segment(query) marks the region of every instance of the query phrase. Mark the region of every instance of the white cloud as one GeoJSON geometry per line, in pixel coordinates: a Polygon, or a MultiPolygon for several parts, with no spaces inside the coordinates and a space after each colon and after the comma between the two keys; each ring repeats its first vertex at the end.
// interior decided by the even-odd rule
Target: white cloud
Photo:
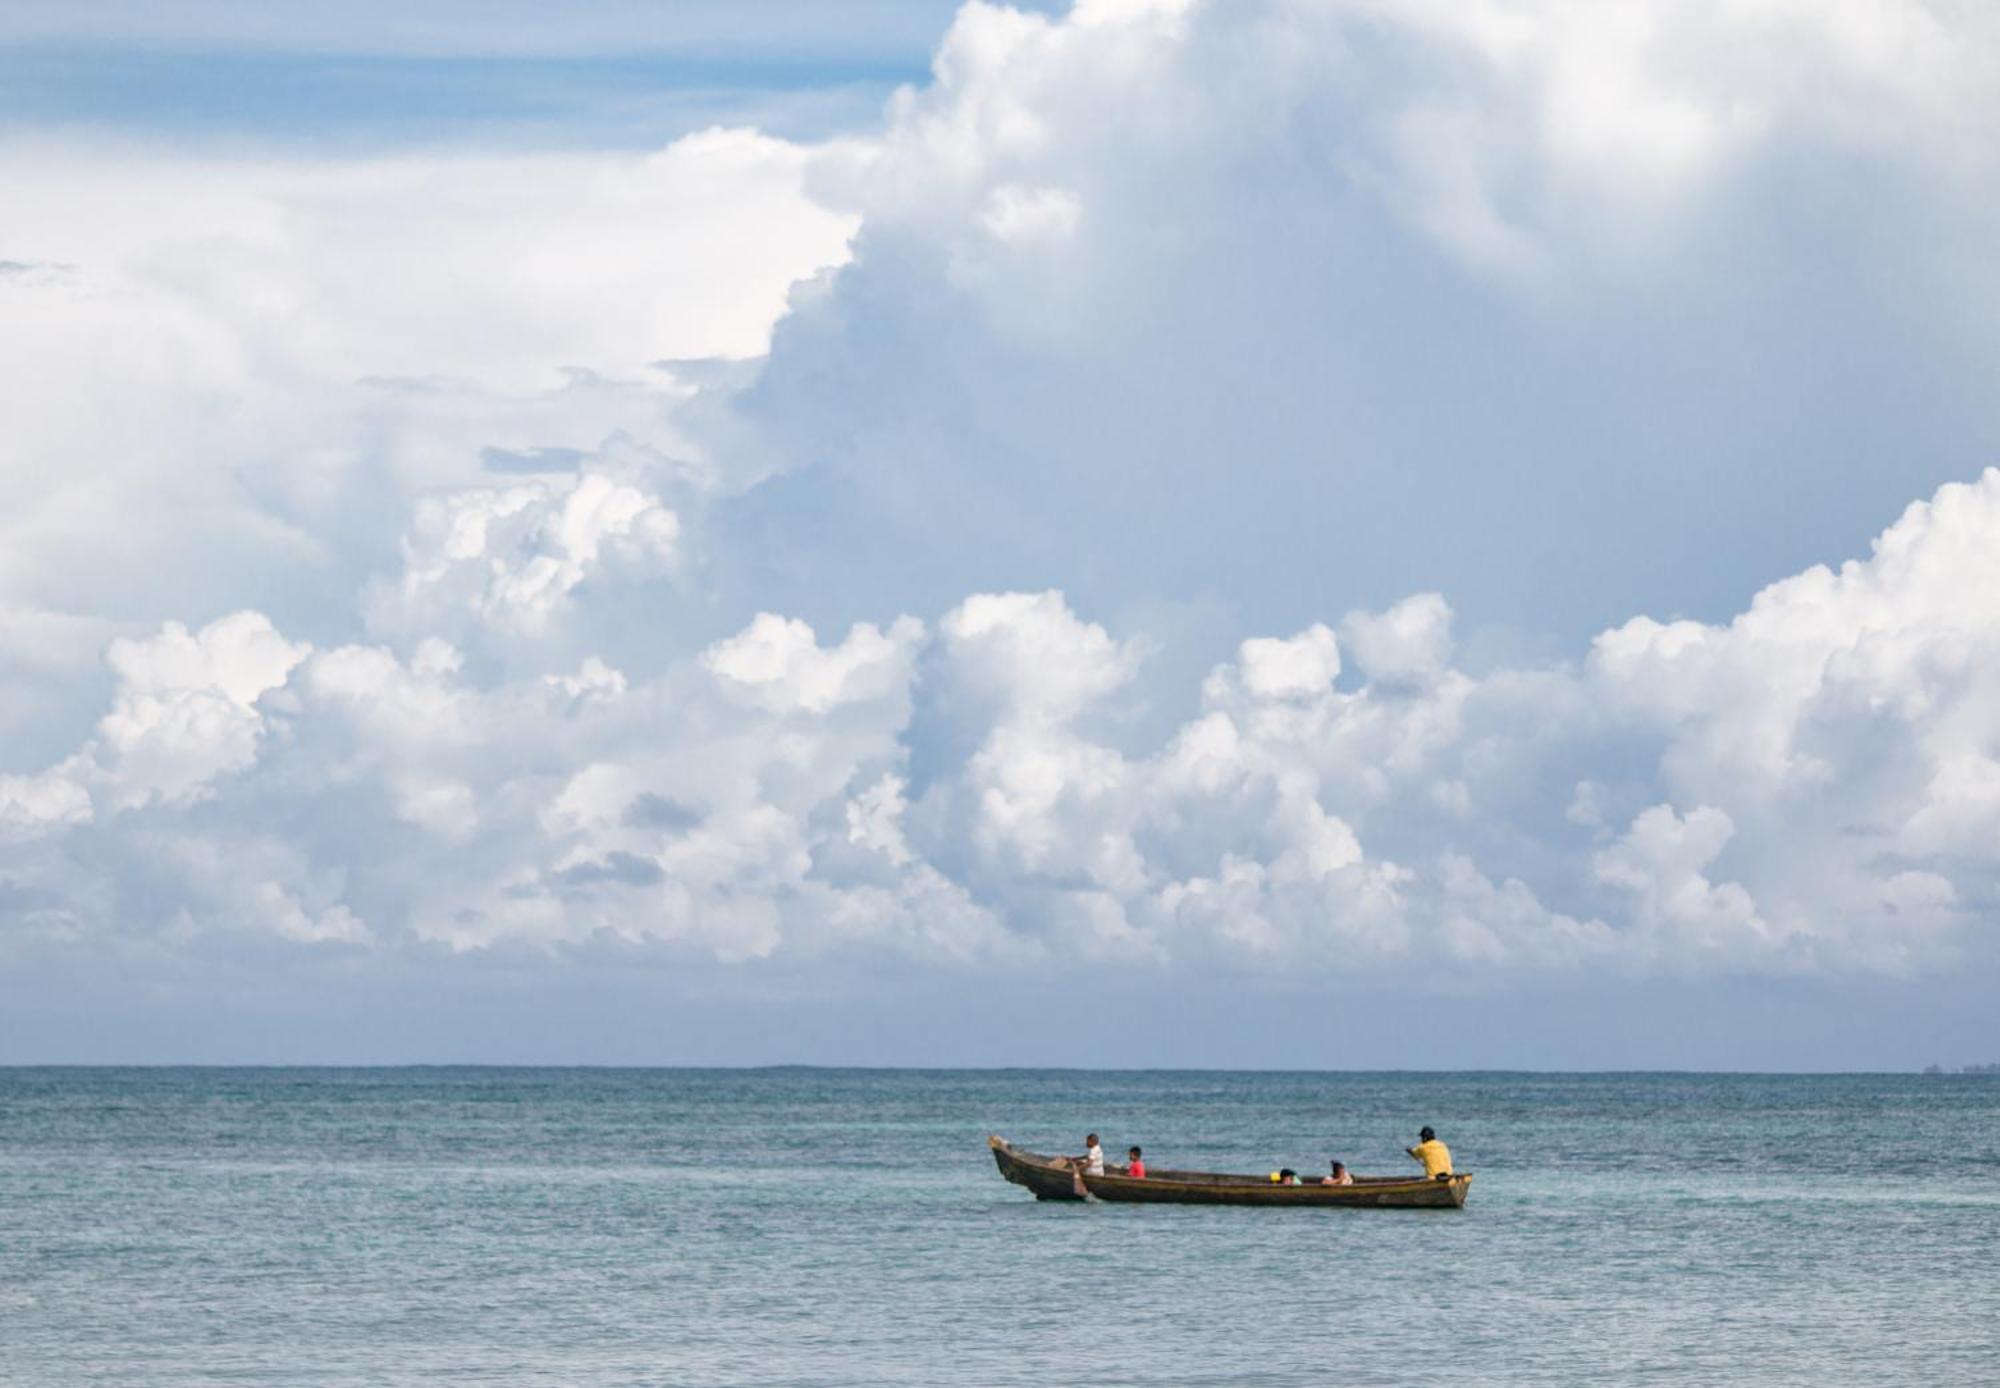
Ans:
{"type": "Polygon", "coordinates": [[[2000,563],[1990,539],[2000,522],[2000,470],[1988,470],[1977,483],[1948,485],[1930,501],[1917,503],[1876,540],[1872,559],[1808,571],[1763,590],[1744,613],[1725,626],[1638,619],[1601,636],[1593,646],[1588,672],[1593,693],[1608,704],[1670,733],[1663,768],[1678,794],[1707,798],[1744,795],[1790,802],[1817,800],[1859,775],[1887,776],[1877,784],[1908,816],[1900,839],[1912,851],[1942,850],[1961,832],[1995,825],[1982,785],[1990,740],[2000,729],[1991,712],[1997,654],[1993,594],[2000,591],[2000,563]],[[1890,764],[1871,770],[1868,762],[1888,745],[1898,754],[1890,764]]]}
{"type": "Polygon", "coordinates": [[[1641,931],[1659,938],[1663,953],[1678,945],[1734,963],[1765,943],[1773,933],[1759,917],[1755,901],[1743,887],[1733,882],[1713,883],[1703,874],[1733,836],[1734,827],[1728,815],[1711,807],[1700,807],[1681,817],[1668,805],[1658,805],[1638,815],[1624,838],[1595,856],[1595,872],[1601,880],[1633,893],[1635,925],[1641,931]]]}
{"type": "Polygon", "coordinates": [[[799,711],[815,715],[856,700],[902,699],[906,691],[914,649],[924,633],[921,622],[902,617],[885,633],[871,624],[858,624],[839,646],[822,650],[808,624],[767,613],[759,615],[746,630],[710,648],[701,658],[705,667],[756,703],[775,712],[799,711]]]}
{"type": "Polygon", "coordinates": [[[849,801],[845,811],[848,842],[879,854],[890,863],[899,867],[910,862],[913,856],[904,831],[904,819],[908,806],[905,796],[906,782],[900,776],[885,774],[881,779],[849,801]]]}
{"type": "Polygon", "coordinates": [[[973,595],[927,630],[912,617],[823,646],[807,623],[772,615],[643,681],[594,660],[575,672],[472,683],[456,649],[432,638],[405,658],[378,646],[309,650],[254,612],[113,645],[114,709],[79,751],[43,771],[0,780],[0,814],[38,889],[59,882],[73,922],[98,909],[83,864],[109,852],[146,864],[166,939],[223,927],[309,943],[575,946],[601,935],[733,960],[881,948],[931,958],[1118,958],[1337,971],[1417,965],[1490,969],[1909,970],[1988,948],[1964,904],[2000,881],[1989,774],[2000,657],[1991,538],[2000,535],[2000,469],[1910,510],[1861,562],[1784,580],[1728,625],[1631,623],[1603,635],[1585,666],[1470,675],[1449,665],[1449,609],[1433,594],[1343,621],[1366,679],[1338,688],[1340,640],[1322,623],[1287,638],[1253,638],[1202,683],[1203,708],[1154,750],[1104,741],[1139,669],[1140,646],[1078,616],[1058,593],[973,595]],[[975,735],[910,794],[918,682],[933,681],[975,735]],[[321,823],[325,837],[284,838],[269,828],[275,805],[286,823],[321,823]],[[64,870],[63,844],[98,844],[64,870]]]}
{"type": "Polygon", "coordinates": [[[0,775],[0,830],[23,834],[38,833],[50,827],[88,822],[92,815],[92,805],[88,789],[61,769],[32,776],[0,775]]]}
{"type": "Polygon", "coordinates": [[[1332,630],[1317,623],[1294,639],[1253,638],[1241,644],[1239,658],[1243,686],[1248,693],[1258,698],[1311,697],[1326,693],[1341,670],[1339,646],[1332,630]]]}
{"type": "Polygon", "coordinates": [[[375,624],[393,632],[452,630],[465,618],[503,632],[538,633],[569,606],[575,590],[597,571],[610,568],[629,579],[646,579],[671,572],[683,529],[676,513],[639,487],[593,470],[571,479],[527,482],[509,487],[468,489],[418,501],[400,583],[380,590],[373,604],[375,624]]]}
{"type": "Polygon", "coordinates": [[[1038,725],[1061,722],[1125,684],[1133,675],[1142,651],[1136,643],[1115,641],[1101,626],[1078,619],[1058,592],[974,595],[945,616],[939,628],[952,670],[972,696],[992,700],[1009,720],[1038,725]]]}
{"type": "Polygon", "coordinates": [[[1384,613],[1351,612],[1342,622],[1342,638],[1362,670],[1373,680],[1385,684],[1419,682],[1435,677],[1445,669],[1451,654],[1451,610],[1442,595],[1431,593],[1406,598],[1384,613]]]}
{"type": "Polygon", "coordinates": [[[168,941],[185,944],[203,935],[219,932],[261,935],[301,945],[367,945],[373,937],[369,927],[339,899],[344,873],[314,869],[297,845],[253,832],[233,836],[225,843],[203,835],[169,832],[140,835],[132,845],[133,856],[168,874],[182,893],[162,929],[168,941]]]}
{"type": "Polygon", "coordinates": [[[1991,437],[2000,411],[1967,385],[2000,367],[2000,284],[1983,253],[2000,221],[1991,145],[1971,133],[2000,115],[2000,25],[1910,0],[1677,4],[1242,3],[1080,8],[1064,20],[968,4],[937,52],[934,81],[898,96],[879,135],[831,142],[810,161],[814,194],[861,219],[852,260],[794,306],[756,390],[736,401],[729,422],[802,479],[779,497],[811,516],[780,530],[773,609],[805,606],[825,565],[848,564],[872,603],[941,612],[971,590],[1057,585],[1096,612],[1221,599],[1240,604],[1247,630],[1306,617],[1298,593],[1378,607],[1415,590],[1443,591],[1473,629],[1495,622],[1576,641],[1635,610],[1717,612],[1752,585],[1850,543],[1892,505],[1964,470],[1955,439],[1991,437]],[[1831,467],[1847,468],[1866,485],[1825,487],[1831,467]]]}
{"type": "MultiPolygon", "coordinates": [[[[763,350],[793,282],[843,258],[853,219],[821,209],[803,195],[805,149],[749,131],[710,130],[651,153],[435,153],[366,157],[228,155],[19,134],[0,142],[0,179],[15,191],[2,255],[67,266],[61,277],[0,276],[0,412],[10,421],[0,458],[11,504],[0,522],[0,605],[152,625],[171,617],[203,619],[242,604],[244,592],[284,595],[287,621],[312,620],[320,637],[349,635],[354,587],[389,570],[417,499],[472,508],[500,471],[574,472],[582,460],[678,515],[659,484],[712,485],[710,462],[669,414],[697,389],[668,359],[753,357],[763,350]]],[[[518,616],[543,607],[572,580],[574,555],[551,551],[497,580],[493,603],[518,616]]],[[[619,515],[580,511],[593,483],[568,491],[570,514],[548,524],[554,550],[621,523],[619,515]]],[[[665,548],[664,516],[644,516],[624,540],[665,548]]],[[[638,504],[615,488],[605,504],[638,504]]]]}
{"type": "Polygon", "coordinates": [[[1060,188],[1030,188],[1008,185],[995,189],[988,199],[981,215],[981,224],[999,241],[1018,243],[1062,238],[1074,231],[1081,216],[1081,209],[1075,197],[1060,188]]]}
{"type": "Polygon", "coordinates": [[[37,190],[9,221],[10,254],[74,266],[65,303],[122,304],[138,327],[200,324],[214,345],[212,369],[232,374],[282,371],[336,383],[364,376],[464,379],[514,393],[556,385],[565,366],[624,376],[660,359],[760,354],[794,279],[840,259],[853,223],[800,198],[806,149],[753,131],[712,128],[648,153],[412,154],[350,159],[199,158],[117,146],[15,137],[0,148],[0,163],[14,187],[37,190]],[[145,219],[118,215],[133,204],[149,208],[145,219]]]}
{"type": "Polygon", "coordinates": [[[309,649],[285,640],[260,613],[240,612],[213,622],[195,634],[172,622],[156,638],[113,641],[106,658],[120,680],[113,708],[100,723],[91,754],[114,806],[127,809],[156,800],[185,803],[208,795],[216,779],[254,763],[266,723],[257,701],[267,692],[282,686],[309,649]]]}
{"type": "MultiPolygon", "coordinates": [[[[0,613],[31,650],[8,667],[87,690],[99,721],[0,773],[0,873],[39,938],[189,947],[212,933],[389,952],[621,948],[739,962],[876,951],[935,961],[1071,961],[1280,970],[1912,971],[1994,953],[1982,914],[2000,874],[2000,471],[1911,507],[1864,559],[1772,583],[1732,620],[1621,620],[1574,662],[1461,656],[1453,609],[1509,575],[1553,595],[1572,556],[1674,531],[1651,494],[1710,461],[1651,428],[1675,391],[1701,396],[1720,341],[1752,354],[1727,369],[1780,396],[1787,341],[1760,355],[1727,327],[1788,322],[1782,298],[1714,315],[1664,357],[1642,339],[1751,285],[1761,168],[1861,170],[1952,248],[1980,248],[1995,89],[1991,25],[1910,5],[1094,4],[1061,21],[971,4],[939,52],[934,83],[896,98],[878,135],[812,148],[714,130],[655,153],[250,160],[11,140],[0,165],[19,198],[0,358],[8,516],[0,521],[0,613]],[[1151,668],[1150,598],[1206,600],[1214,588],[1277,620],[1196,681],[1151,668]],[[1424,543],[1468,551],[1461,588],[1402,562],[1424,543]],[[1544,503],[1610,473],[1596,511],[1544,503]],[[1630,341],[1596,335],[1637,309],[1630,341]]],[[[1988,331],[1911,287],[1929,350],[1988,331]]],[[[1704,543],[1744,515],[1692,482],[1704,543]]],[[[51,724],[52,694],[9,717],[51,724]]],[[[1692,407],[1700,431],[1743,402],[1692,407]]],[[[1983,346],[1948,358],[1977,381],[1983,346]]],[[[1975,274],[1953,305],[1992,302],[1975,274]]]]}
{"type": "Polygon", "coordinates": [[[1945,16],[1917,0],[1759,0],[1701,8],[1638,0],[1581,8],[1555,0],[1518,4],[1354,1],[1334,4],[1082,4],[1063,22],[975,2],[964,7],[935,59],[936,82],[893,107],[888,132],[861,157],[843,145],[828,184],[875,223],[920,219],[941,231],[955,211],[998,238],[1076,229],[1078,208],[1135,196],[1130,162],[1184,156],[1183,178],[1209,177],[1206,162],[1243,156],[1290,119],[1293,138],[1327,138],[1336,177],[1349,176],[1480,269],[1557,271],[1550,253],[1583,238],[1628,245],[1766,147],[1805,137],[1861,154],[1884,148],[1924,163],[1942,156],[1934,141],[2000,108],[2000,25],[1966,8],[1945,16]]]}

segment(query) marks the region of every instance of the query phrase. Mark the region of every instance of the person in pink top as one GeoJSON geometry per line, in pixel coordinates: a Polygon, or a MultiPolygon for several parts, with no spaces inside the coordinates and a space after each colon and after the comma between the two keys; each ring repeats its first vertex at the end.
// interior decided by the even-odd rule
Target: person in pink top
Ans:
{"type": "Polygon", "coordinates": [[[1352,1185],[1353,1181],[1351,1174],[1340,1160],[1331,1161],[1331,1170],[1328,1176],[1320,1178],[1320,1184],[1338,1186],[1352,1185]]]}
{"type": "Polygon", "coordinates": [[[1142,1157],[1141,1147],[1134,1146],[1128,1149],[1128,1158],[1126,1174],[1135,1178],[1145,1178],[1146,1170],[1142,1157]]]}

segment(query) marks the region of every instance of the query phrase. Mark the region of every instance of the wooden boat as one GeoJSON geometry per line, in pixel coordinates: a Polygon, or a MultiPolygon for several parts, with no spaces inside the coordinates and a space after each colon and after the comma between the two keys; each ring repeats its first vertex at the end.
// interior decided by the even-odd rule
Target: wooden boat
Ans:
{"type": "Polygon", "coordinates": [[[1267,1175],[1245,1175],[1158,1169],[1138,1179],[1108,1168],[1103,1175],[1079,1175],[1064,1160],[1029,1151],[994,1135],[987,1139],[997,1166],[1005,1180],[1026,1187],[1040,1200],[1079,1200],[1078,1180],[1092,1196],[1105,1201],[1130,1202],[1296,1206],[1349,1206],[1411,1208],[1460,1208],[1466,1201],[1472,1174],[1460,1172],[1447,1177],[1355,1177],[1352,1185],[1332,1186],[1305,1182],[1287,1186],[1272,1182],[1267,1175]]]}

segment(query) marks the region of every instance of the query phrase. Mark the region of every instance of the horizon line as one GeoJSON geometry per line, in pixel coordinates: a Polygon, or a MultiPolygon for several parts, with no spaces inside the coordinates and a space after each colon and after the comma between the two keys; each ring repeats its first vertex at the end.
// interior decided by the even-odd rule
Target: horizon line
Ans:
{"type": "Polygon", "coordinates": [[[1071,1065],[923,1065],[786,1062],[728,1063],[475,1061],[294,1062],[178,1061],[0,1061],[0,1072],[30,1070],[468,1070],[665,1071],[722,1071],[744,1073],[787,1071],[855,1071],[920,1074],[969,1073],[994,1074],[1021,1073],[1099,1075],[1185,1074],[1410,1076],[1508,1075],[1547,1076],[1650,1076],[1813,1077],[1914,1076],[1926,1078],[1992,1078],[1966,1066],[1869,1070],[1781,1070],[1639,1067],[1586,1068],[1496,1067],[1461,1068],[1421,1067],[1257,1067],[1180,1065],[1083,1067],[1071,1065]]]}

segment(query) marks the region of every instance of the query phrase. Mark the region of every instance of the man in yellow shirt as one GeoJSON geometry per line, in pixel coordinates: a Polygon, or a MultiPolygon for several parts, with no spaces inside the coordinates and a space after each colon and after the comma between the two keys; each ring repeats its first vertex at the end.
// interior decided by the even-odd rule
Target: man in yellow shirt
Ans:
{"type": "Polygon", "coordinates": [[[1406,1149],[1408,1155],[1424,1164],[1426,1178],[1436,1179],[1449,1176],[1452,1171],[1452,1160],[1448,1149],[1442,1142],[1438,1141],[1432,1128],[1425,1126],[1420,1130],[1420,1141],[1416,1146],[1406,1149]]]}

